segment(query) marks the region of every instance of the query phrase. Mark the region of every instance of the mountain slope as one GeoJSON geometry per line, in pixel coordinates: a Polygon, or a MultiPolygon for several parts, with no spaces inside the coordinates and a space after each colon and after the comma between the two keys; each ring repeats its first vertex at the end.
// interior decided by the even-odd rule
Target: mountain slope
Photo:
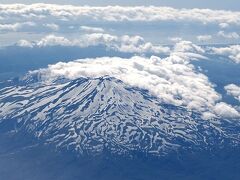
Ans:
{"type": "Polygon", "coordinates": [[[238,121],[219,119],[203,120],[199,114],[188,110],[184,108],[166,104],[161,104],[159,100],[147,91],[129,86],[125,84],[121,81],[110,77],[104,77],[92,79],[88,78],[81,78],[71,81],[61,79],[50,83],[38,81],[31,77],[17,83],[19,85],[8,85],[0,90],[0,127],[3,131],[11,131],[17,134],[24,131],[37,138],[46,144],[54,145],[57,149],[62,150],[72,151],[78,154],[86,154],[95,155],[108,151],[114,154],[130,154],[137,152],[160,156],[173,152],[177,152],[181,150],[191,151],[212,150],[217,147],[219,148],[227,146],[239,146],[240,125],[238,121]]]}

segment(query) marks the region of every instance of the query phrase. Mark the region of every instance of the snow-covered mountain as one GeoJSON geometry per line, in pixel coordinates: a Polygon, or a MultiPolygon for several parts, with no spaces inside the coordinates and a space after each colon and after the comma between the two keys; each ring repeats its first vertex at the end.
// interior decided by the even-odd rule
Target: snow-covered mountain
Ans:
{"type": "Polygon", "coordinates": [[[73,80],[59,79],[51,83],[37,80],[39,78],[31,76],[19,81],[9,82],[0,89],[0,126],[1,132],[10,131],[14,133],[25,132],[46,144],[52,145],[59,150],[65,150],[81,154],[87,154],[94,155],[103,153],[106,150],[114,154],[130,154],[137,152],[159,156],[165,155],[171,152],[178,152],[182,150],[191,151],[211,150],[216,147],[221,148],[225,146],[238,146],[240,142],[240,124],[237,120],[219,119],[203,120],[200,114],[188,110],[182,107],[178,107],[168,104],[162,104],[158,99],[145,90],[129,86],[117,79],[111,77],[91,78],[81,78],[73,80]]]}

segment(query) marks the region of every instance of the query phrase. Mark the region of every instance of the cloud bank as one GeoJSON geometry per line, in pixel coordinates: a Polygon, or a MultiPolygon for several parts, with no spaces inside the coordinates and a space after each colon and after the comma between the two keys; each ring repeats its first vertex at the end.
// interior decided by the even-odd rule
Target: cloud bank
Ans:
{"type": "Polygon", "coordinates": [[[7,21],[13,20],[17,20],[21,21],[25,19],[30,19],[41,20],[49,18],[51,20],[52,18],[62,20],[62,21],[69,20],[73,20],[75,21],[81,19],[100,20],[117,22],[115,21],[184,21],[195,21],[203,23],[215,23],[240,24],[240,12],[236,12],[220,10],[200,9],[177,9],[168,7],[144,6],[130,7],[112,6],[100,7],[78,6],[64,5],[42,4],[22,5],[24,4],[11,4],[5,5],[1,4],[0,7],[0,19],[7,21]]]}
{"type": "MultiPolygon", "coordinates": [[[[131,6],[109,6],[101,7],[79,6],[64,5],[44,4],[33,4],[29,5],[19,4],[0,4],[0,37],[2,33],[9,34],[10,38],[9,39],[15,36],[16,42],[20,39],[17,37],[25,37],[26,32],[36,35],[34,40],[38,40],[39,36],[57,32],[59,36],[63,36],[69,38],[84,33],[112,33],[120,35],[126,34],[125,30],[129,28],[129,35],[137,34],[151,41],[155,40],[155,36],[159,37],[155,43],[161,43],[163,44],[172,43],[171,40],[176,42],[178,40],[173,37],[190,40],[196,42],[205,42],[218,43],[223,42],[236,43],[239,38],[240,16],[240,12],[227,11],[223,10],[199,9],[177,9],[169,7],[143,6],[129,7],[131,6]],[[12,32],[20,32],[23,34],[16,35],[12,32]],[[32,22],[36,23],[34,25],[28,24],[32,22]],[[156,30],[161,28],[161,32],[156,30]]],[[[11,44],[3,41],[0,43],[11,44]]]]}
{"type": "Polygon", "coordinates": [[[80,77],[99,77],[108,75],[119,79],[128,84],[149,90],[153,94],[160,98],[162,102],[173,104],[179,106],[184,106],[188,108],[202,113],[203,118],[207,119],[216,116],[235,118],[239,117],[240,113],[231,106],[221,101],[221,96],[214,89],[213,83],[212,85],[206,76],[196,71],[193,65],[190,64],[191,60],[194,60],[205,57],[201,55],[205,51],[200,47],[185,41],[177,44],[169,57],[162,59],[158,57],[154,56],[147,58],[136,56],[129,59],[125,59],[116,57],[111,58],[109,57],[105,57],[93,59],[82,59],[66,63],[60,62],[54,65],[49,65],[48,69],[43,69],[31,72],[32,73],[37,73],[42,79],[49,80],[61,76],[71,79],[74,79],[80,77]],[[222,110],[223,107],[226,110],[222,110]]]}
{"type": "Polygon", "coordinates": [[[215,53],[215,54],[229,57],[232,61],[236,63],[240,63],[240,45],[231,45],[233,46],[226,47],[222,47],[218,48],[214,47],[212,49],[213,53],[215,53]]]}
{"type": "Polygon", "coordinates": [[[140,54],[145,53],[170,54],[170,48],[165,46],[157,45],[153,45],[153,44],[149,42],[145,42],[145,41],[142,37],[138,36],[130,36],[126,35],[118,37],[118,36],[108,34],[100,33],[93,33],[91,34],[86,34],[79,37],[80,38],[69,39],[62,36],[49,35],[37,41],[29,42],[31,41],[24,40],[20,40],[17,44],[18,46],[27,47],[35,47],[56,46],[68,46],[87,47],[92,46],[103,45],[111,49],[113,49],[121,52],[134,53],[140,54]]]}

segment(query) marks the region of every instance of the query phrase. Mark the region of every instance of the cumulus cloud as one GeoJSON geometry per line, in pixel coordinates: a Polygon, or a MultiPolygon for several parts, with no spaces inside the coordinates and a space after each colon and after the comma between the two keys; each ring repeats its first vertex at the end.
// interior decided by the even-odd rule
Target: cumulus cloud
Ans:
{"type": "Polygon", "coordinates": [[[96,27],[84,26],[80,26],[80,30],[90,33],[103,33],[104,31],[104,29],[102,28],[96,27]]]}
{"type": "Polygon", "coordinates": [[[45,27],[49,28],[54,31],[58,31],[59,30],[59,26],[57,24],[51,23],[49,24],[44,24],[45,27]]]}
{"type": "Polygon", "coordinates": [[[183,52],[187,53],[185,52],[194,53],[202,54],[206,51],[201,47],[196,45],[189,41],[182,41],[178,43],[177,43],[174,48],[174,52],[183,52]]]}
{"type": "Polygon", "coordinates": [[[198,37],[197,35],[197,40],[201,42],[205,42],[211,40],[212,38],[212,36],[210,35],[199,35],[198,37]]]}
{"type": "Polygon", "coordinates": [[[225,23],[220,23],[219,26],[220,28],[225,29],[229,27],[229,24],[225,23]]]}
{"type": "Polygon", "coordinates": [[[138,36],[130,36],[126,35],[118,37],[118,36],[108,34],[98,33],[94,33],[90,34],[86,34],[81,36],[77,39],[69,39],[62,36],[49,35],[45,37],[44,37],[38,41],[31,42],[24,40],[19,41],[16,45],[27,47],[31,47],[38,46],[36,47],[53,46],[73,46],[86,47],[91,46],[104,45],[109,48],[122,52],[137,53],[139,54],[146,53],[168,54],[170,52],[170,48],[168,47],[163,46],[159,45],[153,45],[153,44],[149,42],[145,42],[145,41],[142,37],[138,36]]]}
{"type": "Polygon", "coordinates": [[[64,37],[52,35],[49,35],[45,37],[38,41],[32,43],[33,47],[34,45],[37,46],[41,47],[48,46],[59,46],[57,45],[66,46],[74,46],[76,42],[73,42],[64,37]]]}
{"type": "Polygon", "coordinates": [[[227,56],[236,63],[240,63],[240,45],[231,45],[233,46],[226,47],[222,47],[218,48],[214,47],[212,49],[213,53],[220,55],[227,56]]]}
{"type": "Polygon", "coordinates": [[[169,39],[169,40],[175,43],[182,41],[182,38],[180,37],[171,37],[167,39],[169,39]]]}
{"type": "Polygon", "coordinates": [[[219,102],[221,103],[217,103],[214,107],[214,110],[216,114],[220,115],[221,117],[228,118],[235,118],[240,117],[240,113],[233,107],[232,106],[227,104],[223,102],[219,102]]]}
{"type": "Polygon", "coordinates": [[[117,57],[109,58],[111,57],[105,57],[93,59],[82,59],[66,63],[60,62],[54,65],[49,65],[48,69],[43,69],[31,72],[32,73],[38,73],[41,78],[47,80],[61,76],[71,79],[74,79],[80,77],[99,77],[107,75],[115,77],[128,84],[149,90],[153,94],[160,98],[162,102],[173,104],[179,106],[184,106],[188,108],[202,113],[204,118],[210,118],[215,116],[230,117],[232,118],[239,117],[239,112],[229,105],[220,101],[222,97],[214,90],[214,86],[211,84],[206,76],[196,71],[193,65],[190,63],[192,59],[201,58],[203,50],[199,47],[189,42],[182,42],[177,44],[170,56],[162,59],[153,55],[151,58],[147,58],[136,56],[129,59],[125,59],[117,57]],[[223,111],[220,107],[227,107],[227,111],[223,111]]]}
{"type": "Polygon", "coordinates": [[[230,39],[239,39],[240,37],[238,33],[234,32],[227,33],[223,31],[219,31],[218,33],[218,37],[219,36],[230,39]]]}
{"type": "Polygon", "coordinates": [[[232,96],[237,100],[240,102],[240,86],[238,86],[234,84],[230,84],[224,87],[224,88],[227,92],[227,94],[232,96]]]}
{"type": "Polygon", "coordinates": [[[162,53],[167,54],[170,52],[170,48],[169,47],[165,47],[160,45],[153,45],[153,44],[149,42],[145,42],[145,41],[142,37],[138,36],[131,36],[125,35],[120,37],[120,41],[121,43],[119,47],[116,48],[120,50],[119,51],[125,52],[136,53],[162,53]]]}
{"type": "Polygon", "coordinates": [[[24,22],[22,23],[6,24],[0,24],[0,32],[3,31],[18,31],[24,28],[25,27],[32,27],[37,25],[33,22],[24,22]]]}
{"type": "Polygon", "coordinates": [[[21,27],[19,23],[14,23],[16,24],[0,24],[0,30],[3,31],[7,31],[5,30],[12,31],[16,31],[21,27]]]}
{"type": "Polygon", "coordinates": [[[240,12],[236,12],[220,10],[200,9],[178,9],[167,7],[159,7],[151,6],[145,7],[143,6],[131,7],[111,6],[101,7],[77,6],[65,5],[41,4],[33,4],[29,5],[17,4],[11,4],[5,5],[1,4],[0,7],[0,15],[1,19],[10,20],[16,19],[20,20],[25,19],[37,19],[35,20],[44,19],[51,19],[53,18],[61,20],[72,20],[87,19],[91,20],[118,21],[184,21],[195,21],[205,23],[217,23],[240,24],[240,12]]]}
{"type": "Polygon", "coordinates": [[[32,48],[33,46],[34,45],[30,42],[26,40],[21,40],[17,42],[17,45],[23,47],[28,47],[32,48]]]}

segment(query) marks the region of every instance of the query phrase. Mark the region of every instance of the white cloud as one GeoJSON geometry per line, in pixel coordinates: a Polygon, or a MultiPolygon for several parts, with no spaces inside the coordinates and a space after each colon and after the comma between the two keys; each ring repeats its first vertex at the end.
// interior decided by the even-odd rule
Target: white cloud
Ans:
{"type": "Polygon", "coordinates": [[[220,55],[227,56],[231,59],[236,63],[240,63],[240,45],[231,45],[233,46],[225,47],[218,48],[214,47],[212,49],[213,53],[220,55]]]}
{"type": "Polygon", "coordinates": [[[59,30],[59,26],[57,24],[51,23],[49,24],[44,24],[45,27],[49,28],[54,31],[58,31],[59,30]]]}
{"type": "Polygon", "coordinates": [[[107,46],[111,46],[115,44],[120,41],[119,38],[119,37],[113,35],[100,33],[94,33],[90,34],[87,34],[81,37],[80,40],[83,41],[84,44],[83,44],[81,45],[88,45],[86,46],[94,45],[105,44],[107,46]]]}
{"type": "Polygon", "coordinates": [[[240,86],[238,86],[234,84],[230,84],[224,87],[224,88],[227,92],[227,94],[232,96],[240,102],[240,86]]]}
{"type": "Polygon", "coordinates": [[[225,29],[229,27],[229,24],[225,23],[220,23],[219,26],[220,28],[225,29]]]}
{"type": "Polygon", "coordinates": [[[75,46],[84,47],[100,45],[104,45],[109,48],[122,52],[139,53],[137,54],[148,53],[152,53],[167,54],[170,52],[170,48],[159,45],[153,45],[153,44],[149,42],[145,42],[143,38],[139,36],[131,36],[125,35],[120,37],[108,34],[98,33],[93,33],[91,34],[86,34],[81,36],[77,39],[69,39],[62,36],[49,35],[45,37],[44,37],[38,41],[30,42],[25,41],[27,40],[22,40],[17,43],[17,45],[26,47],[26,43],[30,47],[39,46],[37,47],[52,46],[75,46]]]}
{"type": "Polygon", "coordinates": [[[26,40],[21,40],[17,42],[17,45],[23,47],[28,47],[32,48],[33,46],[34,45],[30,42],[26,40]]]}
{"type": "Polygon", "coordinates": [[[19,23],[14,23],[16,24],[0,24],[0,30],[3,31],[16,31],[21,27],[19,23]]]}
{"type": "Polygon", "coordinates": [[[211,40],[212,38],[212,36],[210,35],[199,35],[198,37],[197,35],[197,40],[201,42],[205,42],[211,40]]]}
{"type": "Polygon", "coordinates": [[[72,42],[69,40],[63,37],[59,36],[51,35],[49,35],[36,42],[33,42],[32,45],[35,46],[43,47],[46,46],[59,46],[57,45],[66,46],[70,46],[74,45],[73,42],[72,42]]]}
{"type": "Polygon", "coordinates": [[[159,53],[168,54],[170,51],[169,47],[164,47],[160,45],[153,45],[153,44],[149,42],[145,42],[145,41],[142,37],[138,36],[131,36],[125,35],[120,37],[120,41],[121,43],[119,47],[116,48],[120,50],[119,51],[125,52],[138,53],[159,53]]]}
{"type": "Polygon", "coordinates": [[[0,31],[18,31],[25,27],[32,27],[36,25],[35,23],[31,22],[25,22],[21,23],[7,24],[0,24],[0,31]]]}
{"type": "Polygon", "coordinates": [[[96,27],[84,26],[80,26],[80,29],[83,31],[90,33],[103,33],[104,31],[104,29],[102,28],[96,27]]]}
{"type": "Polygon", "coordinates": [[[5,5],[1,4],[0,7],[0,15],[1,19],[10,20],[19,19],[17,20],[30,19],[34,19],[39,20],[48,19],[71,20],[88,19],[94,21],[94,20],[115,21],[165,21],[195,21],[205,23],[217,23],[240,24],[240,12],[236,12],[220,10],[200,9],[176,9],[168,7],[159,7],[151,6],[145,7],[143,6],[131,7],[111,6],[101,7],[77,6],[65,5],[41,4],[33,4],[29,5],[17,4],[11,4],[5,5]]]}
{"type": "MultiPolygon", "coordinates": [[[[26,32],[30,32],[37,36],[31,36],[36,39],[42,34],[49,33],[50,29],[53,33],[56,31],[67,34],[71,37],[76,36],[79,30],[89,33],[105,33],[104,29],[106,28],[113,30],[117,34],[125,34],[124,29],[129,27],[129,34],[135,33],[149,39],[154,37],[155,35],[159,37],[158,42],[166,44],[170,41],[178,42],[185,38],[196,42],[194,28],[197,28],[196,33],[204,35],[206,26],[217,31],[220,27],[222,31],[229,27],[229,30],[236,31],[231,33],[219,32],[219,36],[223,37],[219,40],[223,42],[225,38],[231,39],[230,43],[234,43],[238,39],[239,34],[236,30],[240,25],[240,12],[234,12],[221,10],[199,9],[178,9],[167,7],[145,6],[128,7],[116,6],[95,7],[85,6],[58,5],[50,4],[33,4],[29,5],[17,4],[0,4],[0,31],[18,31],[23,30],[21,36],[14,37],[16,43],[19,39],[19,37],[24,37],[26,32]],[[23,26],[27,28],[21,29],[22,24],[30,21],[37,23],[35,28],[23,26]],[[151,28],[156,26],[156,29],[163,27],[164,31],[160,33],[151,29],[151,28]],[[168,24],[172,24],[174,28],[166,28],[168,24]],[[182,24],[187,26],[193,28],[181,28],[182,24]],[[169,36],[175,36],[180,38],[166,38],[169,36]],[[152,27],[149,26],[151,23],[152,27]]],[[[199,41],[205,41],[210,40],[210,37],[204,36],[206,37],[198,37],[199,41]]],[[[215,43],[220,41],[215,38],[210,42],[215,43]]],[[[7,45],[14,41],[2,43],[2,46],[7,45]]],[[[150,44],[143,48],[149,48],[150,44]]]]}
{"type": "Polygon", "coordinates": [[[78,60],[66,63],[61,62],[54,65],[49,65],[48,69],[42,69],[38,71],[30,72],[33,73],[38,73],[44,79],[49,80],[56,77],[63,76],[70,79],[74,79],[80,77],[98,77],[107,75],[115,77],[128,84],[149,90],[153,94],[159,97],[162,102],[173,104],[179,106],[184,106],[190,109],[203,113],[203,117],[208,118],[216,116],[231,117],[239,117],[239,113],[232,106],[220,102],[221,96],[215,91],[213,86],[205,75],[199,73],[195,70],[194,66],[190,64],[191,60],[194,59],[204,57],[200,54],[203,50],[199,47],[189,42],[182,42],[177,44],[173,53],[168,57],[163,59],[153,56],[150,59],[142,57],[136,56],[129,59],[125,59],[116,57],[111,58],[109,57],[105,57],[93,59],[86,59],[78,60]],[[220,111],[221,107],[227,107],[227,109],[232,111],[220,111]]]}
{"type": "Polygon", "coordinates": [[[197,53],[201,54],[205,52],[205,50],[199,46],[196,45],[189,41],[182,41],[178,43],[177,43],[174,48],[174,51],[177,52],[186,52],[197,53]]]}
{"type": "Polygon", "coordinates": [[[238,118],[240,117],[240,113],[233,107],[232,106],[227,104],[223,102],[219,102],[221,103],[217,103],[214,107],[214,110],[216,114],[220,115],[222,117],[227,118],[231,117],[229,118],[238,118]]]}
{"type": "Polygon", "coordinates": [[[175,43],[182,41],[182,38],[180,37],[171,37],[167,39],[169,39],[169,40],[175,43]]]}
{"type": "Polygon", "coordinates": [[[239,39],[240,37],[238,33],[234,32],[226,33],[223,31],[219,31],[218,33],[218,37],[219,36],[230,39],[239,39]]]}

